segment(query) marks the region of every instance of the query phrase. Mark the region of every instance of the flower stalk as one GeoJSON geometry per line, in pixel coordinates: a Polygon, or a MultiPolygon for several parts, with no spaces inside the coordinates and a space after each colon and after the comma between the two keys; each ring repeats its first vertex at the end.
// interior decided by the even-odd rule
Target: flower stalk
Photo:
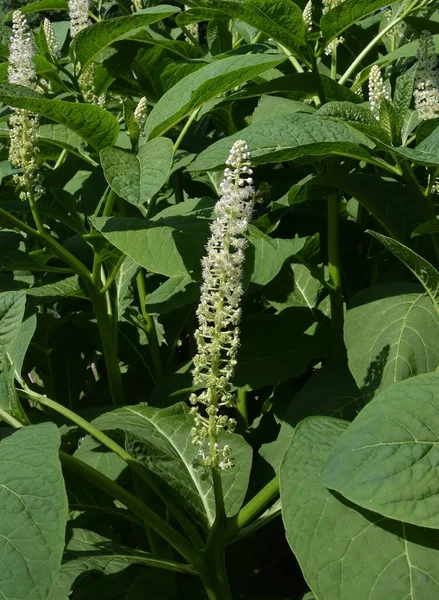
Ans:
{"type": "Polygon", "coordinates": [[[223,429],[233,433],[237,421],[221,413],[221,409],[235,406],[236,402],[232,390],[231,380],[234,373],[239,342],[239,323],[241,315],[240,303],[243,292],[242,285],[242,270],[247,242],[243,237],[247,230],[252,213],[254,192],[250,159],[251,155],[246,142],[239,140],[232,147],[220,186],[222,194],[215,207],[216,218],[211,226],[211,236],[206,247],[207,253],[202,262],[202,278],[201,297],[197,312],[199,326],[195,334],[197,349],[193,371],[194,385],[203,390],[190,396],[195,423],[192,432],[192,442],[198,446],[201,465],[206,468],[225,470],[233,466],[234,462],[230,455],[231,449],[228,444],[220,445],[219,436],[223,429]]]}

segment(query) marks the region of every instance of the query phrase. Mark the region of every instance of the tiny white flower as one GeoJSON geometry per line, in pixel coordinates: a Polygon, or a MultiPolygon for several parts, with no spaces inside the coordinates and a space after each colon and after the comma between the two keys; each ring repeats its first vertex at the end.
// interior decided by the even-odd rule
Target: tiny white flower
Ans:
{"type": "Polygon", "coordinates": [[[419,40],[419,48],[417,54],[418,63],[416,76],[414,96],[415,106],[420,120],[425,120],[435,118],[439,116],[439,78],[436,68],[437,55],[431,32],[424,30],[419,40]]]}
{"type": "Polygon", "coordinates": [[[90,4],[90,0],[69,0],[68,3],[70,23],[70,28],[71,38],[75,37],[78,33],[90,25],[89,16],[90,4]]]}

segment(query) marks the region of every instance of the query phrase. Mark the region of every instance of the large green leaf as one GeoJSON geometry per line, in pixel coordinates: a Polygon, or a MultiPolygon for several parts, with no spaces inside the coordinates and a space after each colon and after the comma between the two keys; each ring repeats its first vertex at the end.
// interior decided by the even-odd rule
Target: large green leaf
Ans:
{"type": "Polygon", "coordinates": [[[0,84],[0,101],[15,108],[20,108],[37,113],[54,121],[65,125],[80,136],[97,150],[101,149],[116,142],[119,131],[119,124],[116,118],[108,112],[98,106],[45,98],[39,94],[22,86],[10,84],[0,84]]]}
{"type": "Polygon", "coordinates": [[[57,584],[63,550],[67,515],[67,501],[58,454],[60,442],[59,432],[54,424],[47,423],[27,427],[0,441],[0,505],[1,509],[0,532],[0,551],[2,558],[0,562],[0,586],[2,597],[8,600],[49,600],[57,584]]]}
{"type": "MultiPolygon", "coordinates": [[[[127,440],[128,448],[145,467],[165,482],[184,508],[188,510],[203,524],[212,524],[215,514],[215,502],[210,478],[204,478],[202,469],[194,468],[193,463],[197,456],[197,447],[191,444],[190,431],[194,424],[193,419],[186,405],[179,403],[165,409],[158,409],[142,404],[122,408],[105,414],[93,421],[94,425],[102,430],[123,430],[129,434],[127,440]]],[[[252,452],[250,447],[240,436],[227,434],[237,464],[234,469],[222,472],[223,488],[227,514],[231,516],[239,510],[246,494],[250,470],[252,452]]]]}
{"type": "Polygon", "coordinates": [[[101,162],[107,182],[118,195],[134,205],[146,204],[157,193],[168,179],[173,159],[173,142],[167,138],[157,138],[143,144],[136,155],[114,147],[105,148],[101,153],[101,162]]]}
{"type": "Polygon", "coordinates": [[[426,527],[439,528],[439,451],[438,447],[439,425],[439,373],[418,376],[399,383],[381,393],[366,406],[337,443],[323,473],[323,482],[326,486],[339,492],[349,500],[361,506],[390,518],[426,527]]]}
{"type": "Polygon", "coordinates": [[[200,262],[204,252],[204,246],[208,236],[208,220],[187,216],[166,218],[157,221],[138,218],[112,217],[108,218],[102,217],[91,219],[93,226],[100,231],[109,242],[140,265],[152,272],[162,274],[169,277],[190,276],[200,277],[200,262]]]}
{"type": "Polygon", "coordinates": [[[194,303],[198,301],[200,294],[200,288],[199,283],[195,282],[190,276],[172,277],[162,284],[155,290],[147,295],[146,305],[149,312],[162,314],[170,312],[185,305],[194,303]]]}
{"type": "Polygon", "coordinates": [[[306,114],[290,114],[280,116],[251,125],[238,133],[218,141],[213,144],[201,153],[190,167],[189,171],[205,171],[222,167],[234,142],[239,139],[244,139],[250,147],[254,164],[272,163],[292,160],[305,156],[325,157],[329,154],[333,154],[351,157],[361,160],[371,160],[371,155],[367,147],[370,143],[364,135],[344,123],[331,121],[306,114]]]}
{"type": "Polygon", "coordinates": [[[321,472],[334,445],[346,429],[346,422],[325,417],[312,417],[298,424],[280,471],[280,488],[283,518],[288,541],[302,569],[305,578],[318,600],[435,600],[439,593],[439,570],[437,564],[439,557],[439,533],[384,518],[372,512],[359,509],[328,491],[321,483],[321,472]]]}
{"type": "Polygon", "coordinates": [[[214,0],[208,0],[214,8],[220,8],[222,12],[229,14],[232,18],[241,20],[246,22],[291,50],[296,51],[303,50],[307,39],[307,31],[300,8],[290,0],[221,0],[220,5],[214,0]]]}
{"type": "Polygon", "coordinates": [[[361,19],[381,8],[389,5],[389,0],[345,0],[329,11],[322,16],[320,24],[325,41],[328,42],[338,36],[352,25],[361,19]]]}
{"type": "Polygon", "coordinates": [[[435,305],[437,311],[439,312],[439,272],[425,259],[406,246],[386,236],[375,232],[369,231],[369,232],[410,269],[418,279],[423,286],[435,305]]]}
{"type": "Polygon", "coordinates": [[[147,26],[174,14],[179,10],[175,7],[167,5],[162,6],[147,8],[133,15],[103,20],[91,26],[84,29],[74,38],[73,49],[76,59],[81,65],[83,71],[89,63],[93,62],[96,58],[105,48],[118,41],[125,39],[142,30],[147,26]]]}
{"type": "MultiPolygon", "coordinates": [[[[68,0],[38,0],[19,7],[22,14],[27,14],[35,12],[44,11],[68,11],[68,0]]],[[[7,21],[12,19],[13,11],[7,15],[6,20],[7,21]]]]}
{"type": "Polygon", "coordinates": [[[284,58],[277,55],[254,55],[250,54],[232,56],[214,61],[182,79],[162,96],[149,115],[146,125],[146,130],[151,138],[162,135],[184,118],[210,100],[261,74],[265,71],[278,65],[284,58]]]}
{"type": "Polygon", "coordinates": [[[396,383],[412,376],[434,371],[439,363],[439,317],[431,300],[417,285],[405,284],[384,284],[364,290],[354,298],[353,305],[347,312],[345,322],[344,333],[350,369],[359,387],[367,399],[396,383]]]}

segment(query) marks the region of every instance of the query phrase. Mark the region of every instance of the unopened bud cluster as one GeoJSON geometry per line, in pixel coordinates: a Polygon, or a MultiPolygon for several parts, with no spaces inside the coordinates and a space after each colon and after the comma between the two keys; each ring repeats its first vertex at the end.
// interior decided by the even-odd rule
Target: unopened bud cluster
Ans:
{"type": "Polygon", "coordinates": [[[147,114],[147,97],[142,97],[139,101],[134,111],[134,118],[138,125],[141,130],[146,122],[147,114]]]}
{"type": "Polygon", "coordinates": [[[312,0],[308,0],[308,1],[303,11],[303,19],[307,27],[308,31],[312,31],[312,27],[313,7],[312,0]]]}
{"type": "MultiPolygon", "coordinates": [[[[14,109],[9,121],[10,129],[10,137],[9,160],[12,166],[23,171],[14,176],[14,182],[21,187],[20,197],[25,200],[31,192],[37,193],[40,189],[37,174],[37,158],[38,150],[36,146],[38,127],[38,116],[23,109],[14,109]]],[[[13,14],[12,24],[13,34],[10,41],[9,54],[8,77],[9,83],[21,85],[31,89],[36,89],[36,75],[34,61],[35,50],[31,31],[23,14],[16,10],[13,14]]]]}
{"type": "Polygon", "coordinates": [[[58,56],[59,52],[56,38],[52,24],[46,17],[43,23],[43,28],[44,34],[48,48],[50,53],[53,58],[58,56]]]}
{"type": "Polygon", "coordinates": [[[86,28],[90,25],[89,16],[90,4],[89,0],[69,0],[68,2],[70,25],[70,32],[72,39],[81,31],[86,28]]]}
{"type": "Polygon", "coordinates": [[[431,33],[425,30],[422,34],[419,40],[419,48],[417,54],[418,65],[417,67],[414,96],[415,106],[420,120],[432,119],[439,116],[439,77],[436,68],[436,62],[437,58],[435,46],[431,33]]]}
{"type": "Polygon", "coordinates": [[[380,70],[378,66],[374,65],[371,69],[369,75],[369,98],[370,108],[376,119],[379,120],[379,115],[381,103],[384,98],[390,102],[390,96],[385,86],[380,70]]]}
{"type": "Polygon", "coordinates": [[[236,358],[240,340],[239,324],[241,316],[240,302],[243,293],[242,274],[245,250],[247,242],[242,236],[246,233],[252,213],[254,192],[250,159],[251,155],[247,143],[239,139],[232,147],[221,184],[221,196],[214,209],[216,217],[210,228],[211,236],[206,247],[207,253],[202,262],[202,278],[201,297],[197,312],[199,326],[195,334],[197,349],[193,372],[194,385],[204,389],[190,396],[195,423],[191,433],[193,443],[199,446],[199,454],[203,466],[209,468],[218,467],[224,471],[234,465],[228,445],[220,446],[217,437],[223,430],[234,431],[237,421],[219,412],[224,407],[231,407],[235,403],[231,382],[236,364],[236,358]]]}

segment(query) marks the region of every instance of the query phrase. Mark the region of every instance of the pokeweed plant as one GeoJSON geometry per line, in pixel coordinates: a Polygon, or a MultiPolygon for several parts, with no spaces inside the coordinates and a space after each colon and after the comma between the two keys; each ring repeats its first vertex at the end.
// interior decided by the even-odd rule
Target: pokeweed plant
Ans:
{"type": "Polygon", "coordinates": [[[38,0],[4,5],[0,30],[0,415],[2,422],[0,448],[0,590],[2,597],[39,599],[155,598],[372,600],[436,599],[438,595],[439,389],[439,228],[437,219],[439,92],[438,68],[439,4],[436,0],[240,0],[134,1],[38,0]]]}

